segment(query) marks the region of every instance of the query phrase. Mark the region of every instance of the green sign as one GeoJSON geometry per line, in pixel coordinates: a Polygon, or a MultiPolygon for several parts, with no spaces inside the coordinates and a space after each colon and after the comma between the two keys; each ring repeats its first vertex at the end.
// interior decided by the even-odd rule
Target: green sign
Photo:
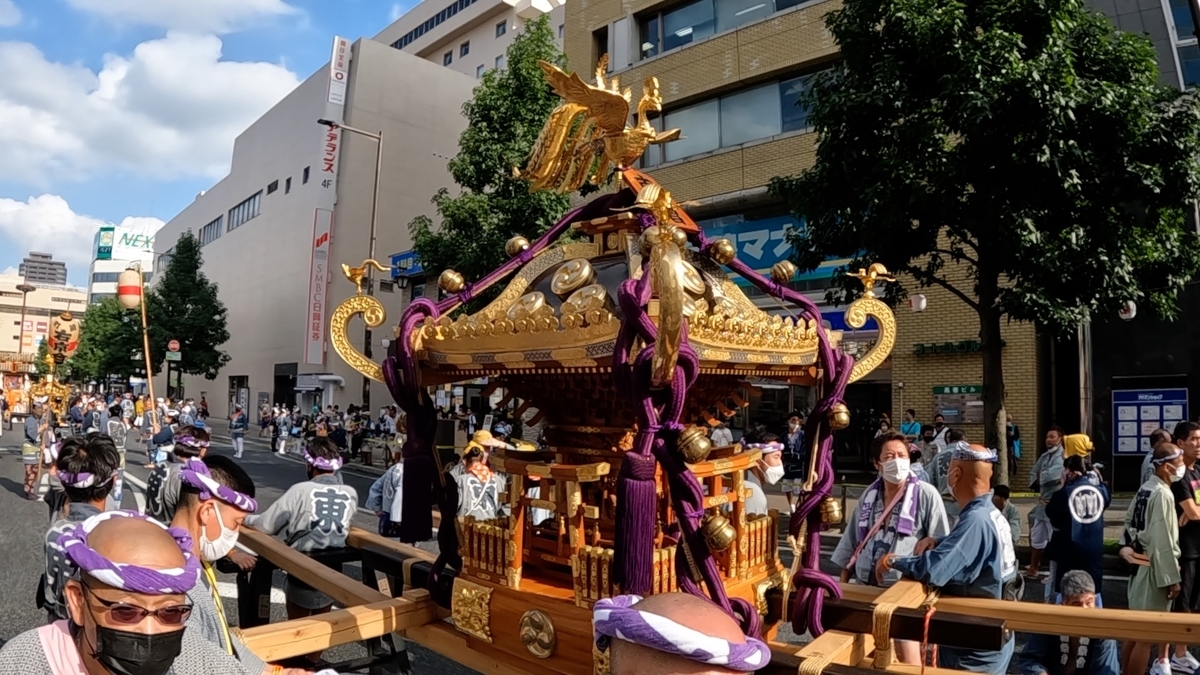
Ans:
{"type": "Polygon", "coordinates": [[[961,340],[963,341],[953,342],[948,341],[943,343],[914,344],[914,354],[919,355],[944,354],[976,353],[981,351],[981,343],[977,340],[961,340]]]}
{"type": "Polygon", "coordinates": [[[115,235],[115,228],[111,227],[101,227],[98,234],[96,257],[97,260],[111,260],[115,235]]]}
{"type": "Polygon", "coordinates": [[[165,360],[169,362],[181,362],[182,358],[181,352],[174,352],[168,351],[165,355],[165,360]]]}
{"type": "Polygon", "coordinates": [[[933,387],[933,395],[958,395],[962,394],[975,395],[982,395],[982,385],[943,385],[933,387]]]}

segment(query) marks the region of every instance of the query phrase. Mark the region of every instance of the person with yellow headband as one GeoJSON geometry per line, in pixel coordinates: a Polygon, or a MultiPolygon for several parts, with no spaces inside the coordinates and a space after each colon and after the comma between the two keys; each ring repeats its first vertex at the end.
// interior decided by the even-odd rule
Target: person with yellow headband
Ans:
{"type": "Polygon", "coordinates": [[[493,437],[492,432],[485,430],[480,430],[473,433],[471,438],[463,449],[463,460],[450,470],[451,475],[456,479],[462,476],[466,469],[466,457],[473,451],[477,451],[481,457],[481,460],[486,467],[488,457],[493,449],[497,448],[516,449],[510,445],[493,437]]]}

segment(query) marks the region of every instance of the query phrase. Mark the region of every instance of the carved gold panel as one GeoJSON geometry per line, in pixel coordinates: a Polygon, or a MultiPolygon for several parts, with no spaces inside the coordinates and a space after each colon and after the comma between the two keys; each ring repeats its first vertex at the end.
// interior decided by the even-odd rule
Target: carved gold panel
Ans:
{"type": "Polygon", "coordinates": [[[490,601],[493,589],[466,580],[459,576],[455,581],[452,598],[452,616],[457,630],[492,644],[493,640],[490,630],[490,601]]]}

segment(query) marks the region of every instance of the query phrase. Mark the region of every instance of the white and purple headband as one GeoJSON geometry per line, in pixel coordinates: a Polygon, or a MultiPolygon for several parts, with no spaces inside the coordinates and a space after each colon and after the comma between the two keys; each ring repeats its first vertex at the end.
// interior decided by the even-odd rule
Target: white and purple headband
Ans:
{"type": "Polygon", "coordinates": [[[761,450],[764,455],[783,451],[784,446],[781,442],[775,441],[764,443],[754,443],[744,444],[743,448],[761,450]]]}
{"type": "Polygon", "coordinates": [[[219,483],[213,479],[207,465],[197,459],[189,459],[179,473],[180,480],[199,491],[200,500],[217,499],[247,513],[256,513],[258,506],[256,500],[251,497],[219,483]]]}
{"type": "Polygon", "coordinates": [[[73,473],[62,471],[57,471],[57,477],[64,486],[76,489],[84,489],[99,485],[105,485],[112,481],[116,474],[110,474],[105,480],[99,480],[95,474],[85,472],[73,473]]]}
{"type": "Polygon", "coordinates": [[[594,605],[593,616],[596,646],[602,651],[607,650],[614,638],[699,662],[741,672],[754,672],[766,666],[771,660],[771,650],[765,642],[748,636],[744,642],[734,642],[710,636],[658,615],[633,609],[633,605],[643,599],[638,595],[623,595],[598,600],[594,605]]]}
{"type": "Polygon", "coordinates": [[[210,441],[200,440],[191,435],[181,435],[176,437],[175,438],[175,443],[198,448],[206,448],[210,447],[210,441]]]}
{"type": "Polygon", "coordinates": [[[1178,458],[1182,456],[1182,450],[1177,448],[1175,452],[1164,457],[1150,460],[1153,466],[1161,466],[1166,463],[1178,458]]]}
{"type": "Polygon", "coordinates": [[[158,595],[187,593],[195,586],[199,571],[199,561],[192,551],[192,538],[187,532],[179,528],[168,528],[155,520],[131,511],[109,511],[92,516],[60,536],[55,545],[76,568],[111,587],[138,593],[158,595]],[[119,517],[139,519],[153,523],[168,532],[175,540],[184,556],[185,564],[182,568],[154,569],[110,561],[90,547],[87,542],[88,536],[95,527],[106,520],[119,517]]]}
{"type": "Polygon", "coordinates": [[[321,471],[328,472],[337,472],[343,467],[343,460],[339,457],[331,459],[320,457],[316,457],[306,452],[305,457],[308,464],[321,471]]]}

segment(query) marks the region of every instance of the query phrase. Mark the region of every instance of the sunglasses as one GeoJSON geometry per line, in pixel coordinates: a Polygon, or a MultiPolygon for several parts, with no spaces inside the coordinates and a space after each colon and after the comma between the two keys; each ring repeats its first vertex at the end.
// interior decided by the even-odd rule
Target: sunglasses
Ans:
{"type": "Polygon", "coordinates": [[[181,626],[187,621],[193,610],[193,605],[175,605],[152,610],[120,602],[107,601],[99,597],[87,585],[82,585],[83,589],[88,594],[102,606],[114,623],[121,625],[138,625],[148,616],[152,616],[161,624],[165,626],[181,626]]]}

